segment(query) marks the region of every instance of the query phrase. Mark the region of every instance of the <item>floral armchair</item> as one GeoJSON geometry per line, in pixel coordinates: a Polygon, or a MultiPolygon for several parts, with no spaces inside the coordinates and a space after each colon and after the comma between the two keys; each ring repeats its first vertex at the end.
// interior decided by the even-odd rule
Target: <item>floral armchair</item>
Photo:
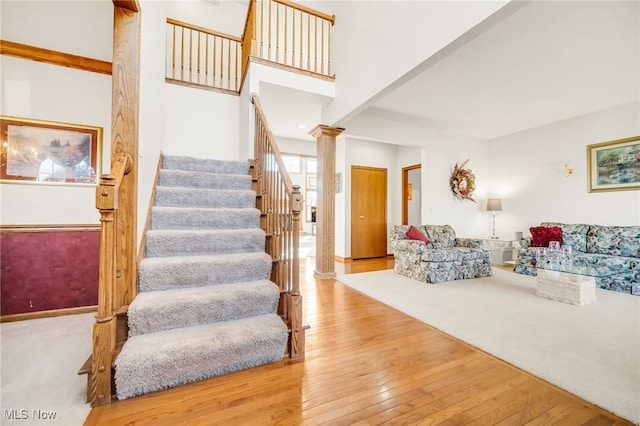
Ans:
{"type": "Polygon", "coordinates": [[[483,242],[478,239],[456,238],[454,229],[449,225],[423,225],[415,227],[426,237],[427,242],[407,237],[407,232],[412,228],[408,225],[393,225],[391,231],[391,245],[395,260],[394,271],[401,275],[427,283],[437,283],[455,280],[492,276],[492,270],[489,252],[483,248],[483,242]]]}

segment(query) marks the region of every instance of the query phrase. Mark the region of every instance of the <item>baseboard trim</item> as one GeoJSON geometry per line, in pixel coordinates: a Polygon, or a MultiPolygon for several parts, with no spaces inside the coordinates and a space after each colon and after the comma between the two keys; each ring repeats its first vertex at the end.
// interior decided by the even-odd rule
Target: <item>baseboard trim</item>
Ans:
{"type": "MultiPolygon", "coordinates": [[[[343,263],[347,263],[352,262],[355,260],[350,257],[348,257],[344,258],[336,255],[334,258],[337,261],[343,263]]],[[[393,259],[395,255],[391,254],[387,254],[385,257],[389,259],[393,259]]],[[[359,260],[361,259],[356,259],[359,260]]],[[[362,259],[365,260],[367,259],[362,259]]]]}
{"type": "Polygon", "coordinates": [[[61,316],[94,312],[97,312],[97,305],[89,306],[42,311],[25,313],[6,315],[0,316],[0,323],[21,321],[26,320],[61,316]]]}

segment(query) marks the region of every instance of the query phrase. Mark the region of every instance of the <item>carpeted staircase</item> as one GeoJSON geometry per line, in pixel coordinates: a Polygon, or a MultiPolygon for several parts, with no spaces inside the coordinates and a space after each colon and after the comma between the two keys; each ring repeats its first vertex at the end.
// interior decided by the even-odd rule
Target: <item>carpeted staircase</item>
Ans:
{"type": "Polygon", "coordinates": [[[272,259],[264,250],[266,234],[259,228],[260,212],[255,208],[256,194],[252,189],[248,163],[198,159],[187,157],[163,156],[151,221],[151,228],[146,235],[146,255],[139,267],[139,293],[128,309],[129,337],[116,360],[115,375],[117,398],[123,399],[283,359],[288,336],[287,327],[276,313],[279,297],[279,288],[270,279],[272,259]]]}

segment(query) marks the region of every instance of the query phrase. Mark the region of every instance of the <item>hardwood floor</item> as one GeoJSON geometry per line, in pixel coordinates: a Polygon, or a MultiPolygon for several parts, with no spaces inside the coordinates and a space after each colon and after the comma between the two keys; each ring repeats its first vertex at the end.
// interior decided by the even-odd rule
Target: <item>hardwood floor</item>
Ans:
{"type": "MultiPolygon", "coordinates": [[[[174,425],[178,424],[201,425],[347,425],[402,424],[499,425],[621,425],[629,423],[613,415],[408,316],[376,301],[333,280],[315,280],[312,275],[314,259],[309,259],[301,268],[306,323],[311,326],[306,335],[306,359],[302,362],[292,363],[287,360],[119,402],[92,410],[85,425],[174,425]]],[[[393,259],[373,259],[335,264],[339,274],[392,268],[393,259]]]]}

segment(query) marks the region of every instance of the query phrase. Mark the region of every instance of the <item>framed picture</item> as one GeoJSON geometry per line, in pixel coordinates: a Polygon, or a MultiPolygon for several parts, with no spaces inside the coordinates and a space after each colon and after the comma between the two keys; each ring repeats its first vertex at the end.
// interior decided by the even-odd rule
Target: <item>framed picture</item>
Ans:
{"type": "Polygon", "coordinates": [[[99,127],[4,116],[0,116],[0,141],[1,145],[0,160],[0,183],[10,183],[96,185],[100,172],[103,128],[99,127]]]}
{"type": "Polygon", "coordinates": [[[613,191],[628,190],[636,190],[640,189],[640,136],[634,137],[590,145],[587,146],[587,150],[589,177],[589,192],[613,191]]]}

